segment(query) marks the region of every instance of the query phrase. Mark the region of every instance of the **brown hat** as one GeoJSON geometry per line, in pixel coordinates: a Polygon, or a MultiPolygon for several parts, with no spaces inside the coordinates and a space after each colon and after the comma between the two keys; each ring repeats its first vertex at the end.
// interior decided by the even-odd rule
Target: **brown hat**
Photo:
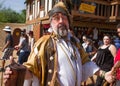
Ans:
{"type": "Polygon", "coordinates": [[[52,17],[54,13],[61,13],[65,14],[68,18],[69,22],[71,22],[70,15],[70,14],[64,3],[60,1],[61,2],[59,2],[56,4],[54,6],[48,13],[49,17],[52,17]]]}
{"type": "Polygon", "coordinates": [[[64,3],[63,2],[59,2],[52,8],[53,9],[48,12],[49,16],[49,17],[53,16],[54,13],[59,13],[59,12],[64,14],[68,16],[69,14],[69,13],[64,3]]]}

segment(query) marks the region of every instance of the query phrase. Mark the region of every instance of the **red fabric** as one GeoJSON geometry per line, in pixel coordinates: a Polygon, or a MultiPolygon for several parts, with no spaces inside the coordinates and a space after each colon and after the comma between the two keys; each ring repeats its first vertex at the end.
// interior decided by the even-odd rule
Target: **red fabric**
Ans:
{"type": "MultiPolygon", "coordinates": [[[[120,49],[119,49],[116,56],[114,60],[114,64],[118,61],[120,61],[120,49]]],[[[117,79],[120,80],[120,67],[117,71],[117,79]]]]}
{"type": "Polygon", "coordinates": [[[50,24],[43,24],[43,28],[48,29],[50,26],[50,24]]]}

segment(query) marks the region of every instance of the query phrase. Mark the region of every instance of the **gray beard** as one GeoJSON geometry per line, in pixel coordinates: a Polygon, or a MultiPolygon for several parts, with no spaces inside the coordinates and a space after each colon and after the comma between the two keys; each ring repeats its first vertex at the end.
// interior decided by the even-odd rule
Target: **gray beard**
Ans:
{"type": "Polygon", "coordinates": [[[68,32],[65,28],[64,30],[59,29],[58,31],[58,35],[60,38],[67,37],[68,32]]]}
{"type": "Polygon", "coordinates": [[[68,33],[68,29],[67,29],[66,25],[62,24],[59,24],[57,28],[57,32],[59,37],[61,38],[65,37],[66,38],[68,33]]]}

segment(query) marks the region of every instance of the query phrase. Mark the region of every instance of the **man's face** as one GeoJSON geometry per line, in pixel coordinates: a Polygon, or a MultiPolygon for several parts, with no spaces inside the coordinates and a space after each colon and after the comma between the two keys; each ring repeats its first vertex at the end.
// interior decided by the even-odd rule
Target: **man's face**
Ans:
{"type": "Polygon", "coordinates": [[[119,38],[120,36],[120,28],[118,28],[117,31],[119,38]]]}
{"type": "Polygon", "coordinates": [[[69,25],[68,19],[67,16],[61,13],[55,13],[52,18],[51,21],[51,26],[53,29],[53,30],[55,33],[56,34],[61,37],[66,37],[68,33],[69,25]]]}

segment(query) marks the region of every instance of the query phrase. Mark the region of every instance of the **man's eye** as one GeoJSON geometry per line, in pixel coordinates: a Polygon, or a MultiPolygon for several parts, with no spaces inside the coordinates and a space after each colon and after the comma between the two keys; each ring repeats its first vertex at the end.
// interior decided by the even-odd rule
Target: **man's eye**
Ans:
{"type": "Polygon", "coordinates": [[[56,17],[53,19],[58,20],[59,20],[59,17],[56,17]]]}

